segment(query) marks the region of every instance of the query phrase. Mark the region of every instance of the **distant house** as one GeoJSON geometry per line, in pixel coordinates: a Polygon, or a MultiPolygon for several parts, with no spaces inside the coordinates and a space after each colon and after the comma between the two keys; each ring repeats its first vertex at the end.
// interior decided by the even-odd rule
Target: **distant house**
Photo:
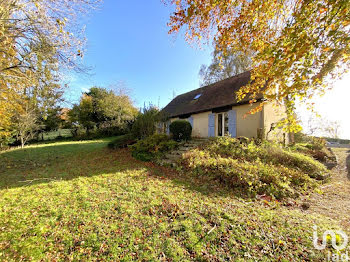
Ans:
{"type": "Polygon", "coordinates": [[[69,108],[61,108],[59,114],[59,118],[64,121],[68,121],[68,114],[70,110],[69,108]]]}
{"type": "Polygon", "coordinates": [[[190,122],[193,128],[192,136],[197,137],[212,137],[229,135],[233,137],[240,137],[242,136],[250,138],[257,137],[268,134],[268,139],[277,139],[282,141],[285,136],[282,129],[274,128],[276,123],[286,116],[284,107],[278,107],[270,103],[264,105],[262,111],[252,115],[247,115],[248,112],[262,102],[262,96],[255,103],[251,105],[248,98],[238,102],[236,96],[236,92],[243,86],[249,83],[250,79],[250,72],[246,72],[221,81],[180,95],[173,99],[162,111],[171,118],[168,123],[178,119],[184,119],[190,122]]]}

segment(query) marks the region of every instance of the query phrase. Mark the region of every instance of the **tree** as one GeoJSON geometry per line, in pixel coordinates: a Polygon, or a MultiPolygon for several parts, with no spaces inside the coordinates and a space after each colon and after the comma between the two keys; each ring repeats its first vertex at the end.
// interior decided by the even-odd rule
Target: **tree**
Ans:
{"type": "Polygon", "coordinates": [[[86,128],[87,132],[87,135],[89,135],[90,130],[94,128],[96,124],[94,121],[93,115],[94,111],[93,106],[92,97],[85,94],[83,94],[79,104],[73,106],[72,110],[70,110],[68,114],[71,122],[75,125],[80,125],[85,128],[86,128]]]}
{"type": "MultiPolygon", "coordinates": [[[[13,125],[12,119],[21,119],[17,117],[22,114],[21,108],[26,102],[28,89],[40,89],[44,92],[49,91],[46,87],[52,85],[60,80],[62,70],[73,69],[82,70],[78,58],[82,57],[84,44],[83,25],[78,19],[81,14],[85,14],[89,9],[97,4],[99,0],[9,0],[0,2],[0,120],[0,139],[5,140],[12,136],[14,127],[19,125],[13,125]]],[[[49,97],[50,91],[45,97],[49,97]]]]}
{"type": "Polygon", "coordinates": [[[16,132],[17,141],[18,140],[19,140],[21,144],[22,149],[29,139],[33,138],[36,131],[40,129],[40,127],[38,123],[38,120],[37,115],[34,109],[30,108],[29,104],[26,104],[23,108],[23,110],[19,112],[16,113],[13,120],[16,132]]]}
{"type": "Polygon", "coordinates": [[[251,61],[250,57],[243,54],[237,53],[230,51],[226,54],[221,52],[216,48],[212,54],[212,63],[208,66],[202,64],[199,74],[201,81],[201,86],[205,86],[234,76],[238,74],[242,73],[250,69],[251,61]]]}
{"type": "Polygon", "coordinates": [[[307,120],[305,124],[306,126],[306,133],[312,136],[320,136],[332,138],[339,138],[340,124],[338,121],[334,121],[327,119],[323,117],[314,117],[310,116],[307,120]]]}
{"type": "MultiPolygon", "coordinates": [[[[208,41],[212,35],[215,46],[221,53],[230,50],[243,53],[252,52],[252,70],[251,83],[241,89],[238,95],[240,99],[247,96],[254,102],[260,92],[268,101],[274,100],[287,106],[288,121],[296,124],[294,113],[295,100],[299,99],[307,103],[316,95],[324,93],[327,89],[327,84],[344,73],[349,68],[350,52],[349,36],[350,32],[350,2],[346,0],[333,1],[329,0],[294,0],[286,1],[264,0],[249,1],[245,0],[230,1],[196,0],[169,0],[176,8],[175,12],[171,15],[169,24],[171,33],[179,32],[180,28],[186,28],[186,40],[200,42],[204,39],[208,41]]],[[[262,108],[263,104],[250,112],[254,113],[262,108]]]]}
{"type": "Polygon", "coordinates": [[[329,121],[324,127],[324,134],[326,137],[335,138],[339,138],[340,124],[338,121],[329,121]]]}
{"type": "Polygon", "coordinates": [[[100,130],[119,129],[121,130],[126,128],[130,122],[134,120],[137,114],[137,110],[134,106],[129,96],[120,91],[118,95],[111,90],[108,90],[104,88],[97,87],[93,87],[86,93],[84,93],[79,104],[74,106],[72,110],[69,113],[71,121],[81,125],[86,128],[88,133],[92,128],[96,127],[100,130]]]}
{"type": "Polygon", "coordinates": [[[12,120],[12,119],[16,112],[20,109],[20,105],[18,101],[16,100],[21,100],[19,95],[17,93],[13,92],[7,88],[0,80],[0,90],[1,88],[0,97],[0,144],[7,144],[13,135],[14,127],[12,120]]]}
{"type": "Polygon", "coordinates": [[[46,112],[43,114],[41,114],[39,118],[40,124],[41,129],[38,131],[42,132],[42,140],[44,140],[44,132],[56,131],[57,130],[62,127],[64,120],[62,120],[60,115],[61,109],[60,107],[51,107],[53,108],[48,108],[46,112]]]}
{"type": "Polygon", "coordinates": [[[139,113],[132,127],[132,133],[135,138],[143,139],[152,135],[156,132],[156,126],[157,122],[161,121],[161,117],[162,117],[158,109],[151,105],[148,108],[144,107],[143,112],[139,112],[139,113]]]}
{"type": "Polygon", "coordinates": [[[88,10],[98,4],[99,0],[11,0],[0,2],[0,34],[2,37],[0,41],[3,55],[6,59],[7,63],[1,63],[0,72],[2,77],[10,77],[14,74],[22,75],[24,70],[28,69],[36,81],[39,77],[35,74],[41,74],[42,68],[37,67],[35,63],[42,61],[46,61],[49,66],[52,62],[56,62],[63,66],[70,68],[76,68],[76,58],[82,56],[82,50],[84,42],[83,29],[82,25],[78,20],[82,14],[86,14],[88,10]]]}
{"type": "Polygon", "coordinates": [[[132,101],[125,91],[121,89],[116,91],[110,90],[103,88],[98,87],[94,87],[86,94],[92,98],[93,110],[93,120],[96,124],[99,129],[101,125],[109,127],[116,126],[114,127],[124,128],[127,123],[134,120],[137,113],[137,109],[133,105],[132,101]]]}

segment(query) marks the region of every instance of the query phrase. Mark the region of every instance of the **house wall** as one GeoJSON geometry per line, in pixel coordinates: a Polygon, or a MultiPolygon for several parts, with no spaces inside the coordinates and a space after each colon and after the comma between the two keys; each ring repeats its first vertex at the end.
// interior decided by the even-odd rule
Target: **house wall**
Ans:
{"type": "MultiPolygon", "coordinates": [[[[253,115],[246,114],[252,109],[259,104],[252,105],[254,106],[249,105],[245,105],[235,106],[231,109],[236,110],[237,116],[237,136],[244,136],[250,138],[257,137],[257,130],[263,127],[263,116],[261,111],[253,115]]],[[[207,111],[207,112],[195,114],[192,115],[193,121],[193,126],[192,137],[208,137],[208,121],[209,115],[213,111],[207,111]]],[[[218,136],[218,114],[215,114],[215,135],[218,136]]],[[[172,118],[171,121],[172,122],[179,118],[172,118]]]]}
{"type": "MultiPolygon", "coordinates": [[[[233,106],[232,109],[236,111],[237,115],[237,124],[236,122],[237,130],[237,137],[243,136],[249,138],[258,137],[258,129],[264,129],[265,136],[271,127],[271,124],[276,123],[282,119],[286,117],[285,108],[281,106],[276,106],[276,104],[270,103],[264,105],[263,110],[252,115],[248,114],[249,111],[253,109],[259,105],[259,102],[252,105],[246,104],[245,105],[233,106]]],[[[207,111],[207,112],[195,114],[192,115],[193,121],[193,126],[192,137],[208,137],[208,121],[209,115],[213,111],[207,111]]],[[[267,138],[270,140],[277,140],[282,142],[284,138],[283,134],[284,132],[281,128],[277,128],[269,133],[267,138]]],[[[218,114],[215,114],[215,135],[218,136],[218,114]]],[[[170,121],[172,122],[180,118],[172,118],[170,121]]]]}
{"type": "MultiPolygon", "coordinates": [[[[208,137],[208,115],[211,114],[211,111],[207,111],[207,112],[197,114],[193,114],[192,116],[193,118],[193,123],[192,136],[195,137],[208,137]]],[[[179,120],[178,116],[177,118],[172,118],[171,117],[170,122],[175,122],[173,121],[179,120]]],[[[185,120],[189,120],[187,119],[182,119],[185,120]]]]}
{"type": "Polygon", "coordinates": [[[256,103],[252,105],[247,104],[245,105],[235,106],[231,109],[236,110],[237,114],[237,137],[243,136],[246,137],[250,138],[257,137],[258,131],[259,128],[263,128],[263,114],[262,112],[258,112],[252,115],[247,113],[251,110],[255,108],[260,104],[256,103]]]}
{"type": "Polygon", "coordinates": [[[179,120],[179,118],[177,117],[175,118],[171,118],[170,121],[171,123],[177,120],[179,120]]]}
{"type": "Polygon", "coordinates": [[[192,115],[193,119],[193,127],[192,136],[195,137],[208,137],[208,122],[209,114],[211,114],[211,110],[206,112],[192,115]]]}
{"type": "MultiPolygon", "coordinates": [[[[264,106],[264,111],[263,109],[264,117],[265,135],[267,135],[266,139],[271,140],[276,140],[282,142],[284,138],[283,133],[285,133],[282,128],[276,128],[272,131],[269,133],[272,124],[276,124],[277,123],[281,120],[286,117],[285,108],[284,106],[280,106],[275,103],[269,103],[265,105],[264,106]]],[[[287,136],[286,134],[286,138],[287,140],[287,136]]]]}

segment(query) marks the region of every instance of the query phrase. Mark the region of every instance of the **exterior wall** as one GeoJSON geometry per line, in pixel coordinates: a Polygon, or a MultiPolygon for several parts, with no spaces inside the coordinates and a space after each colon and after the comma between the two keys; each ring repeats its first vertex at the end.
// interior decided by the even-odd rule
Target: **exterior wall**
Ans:
{"type": "Polygon", "coordinates": [[[237,114],[237,137],[243,136],[249,138],[257,137],[259,128],[263,128],[263,114],[262,112],[258,112],[252,115],[246,113],[258,106],[260,104],[257,104],[259,103],[251,105],[247,104],[238,106],[235,106],[231,109],[236,110],[237,114]]]}
{"type": "MultiPolygon", "coordinates": [[[[253,107],[250,105],[241,105],[239,106],[235,106],[231,109],[236,110],[237,116],[237,124],[236,122],[237,127],[236,134],[237,132],[237,137],[242,136],[250,138],[257,137],[258,129],[263,127],[263,121],[262,112],[259,112],[253,115],[245,115],[252,109],[258,105],[253,105],[253,107]]],[[[208,120],[209,116],[212,112],[208,110],[207,112],[196,114],[191,115],[193,119],[193,126],[192,137],[208,137],[208,120]]],[[[219,135],[218,134],[218,114],[215,114],[215,136],[219,135]]],[[[177,118],[172,118],[170,121],[172,122],[179,119],[177,118]]]]}
{"type": "MultiPolygon", "coordinates": [[[[195,137],[208,137],[208,115],[211,114],[211,111],[206,112],[197,114],[190,115],[193,117],[193,125],[192,136],[195,137]]],[[[171,117],[170,122],[175,122],[173,121],[179,120],[178,116],[177,118],[172,118],[171,117]]],[[[187,119],[182,119],[185,120],[189,120],[187,119]]]]}
{"type": "Polygon", "coordinates": [[[193,127],[192,136],[195,137],[208,137],[208,118],[210,113],[211,115],[211,111],[192,115],[193,119],[193,127]]]}
{"type": "MultiPolygon", "coordinates": [[[[272,124],[276,123],[282,119],[286,117],[284,107],[274,105],[273,103],[269,103],[264,105],[263,110],[252,115],[247,114],[250,110],[260,105],[256,103],[257,104],[252,105],[246,104],[245,105],[233,106],[232,109],[236,111],[237,115],[237,124],[236,122],[237,130],[237,137],[241,136],[250,138],[257,137],[259,129],[264,129],[265,136],[269,131],[272,124]]],[[[207,112],[195,114],[192,115],[193,121],[193,126],[192,137],[208,137],[208,118],[212,111],[207,111],[207,112]]],[[[284,138],[283,134],[283,130],[280,128],[276,128],[268,134],[268,140],[277,140],[282,142],[284,138]]],[[[216,112],[215,117],[215,136],[219,135],[218,134],[218,115],[216,112]]],[[[170,121],[172,122],[180,118],[172,118],[170,121]]]]}
{"type": "MultiPolygon", "coordinates": [[[[283,142],[284,138],[284,133],[285,133],[282,128],[276,128],[270,132],[272,124],[276,124],[281,120],[285,118],[286,118],[285,107],[283,106],[278,106],[277,104],[273,103],[269,103],[264,106],[263,114],[264,112],[264,117],[265,135],[267,135],[266,139],[271,140],[276,140],[282,142],[283,142]]],[[[285,138],[287,143],[288,141],[288,135],[286,133],[285,138]]]]}
{"type": "Polygon", "coordinates": [[[171,123],[177,120],[179,120],[179,118],[177,117],[175,118],[171,118],[170,121],[171,123]]]}

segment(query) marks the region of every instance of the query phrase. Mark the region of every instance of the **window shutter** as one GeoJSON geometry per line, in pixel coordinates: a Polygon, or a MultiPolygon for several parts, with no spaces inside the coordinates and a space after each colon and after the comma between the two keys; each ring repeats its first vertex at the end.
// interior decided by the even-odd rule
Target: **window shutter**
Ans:
{"type": "Polygon", "coordinates": [[[237,117],[236,110],[232,110],[228,111],[228,120],[229,134],[232,136],[230,137],[235,137],[237,136],[236,129],[237,121],[237,117]]]}
{"type": "Polygon", "coordinates": [[[171,121],[168,121],[166,124],[166,134],[169,135],[170,135],[170,128],[169,127],[171,123],[171,121]]]}
{"type": "Polygon", "coordinates": [[[188,118],[188,121],[191,125],[193,129],[193,117],[192,116],[188,118]]]}
{"type": "Polygon", "coordinates": [[[210,137],[214,137],[215,135],[215,114],[209,114],[208,117],[208,136],[210,137]]]}

